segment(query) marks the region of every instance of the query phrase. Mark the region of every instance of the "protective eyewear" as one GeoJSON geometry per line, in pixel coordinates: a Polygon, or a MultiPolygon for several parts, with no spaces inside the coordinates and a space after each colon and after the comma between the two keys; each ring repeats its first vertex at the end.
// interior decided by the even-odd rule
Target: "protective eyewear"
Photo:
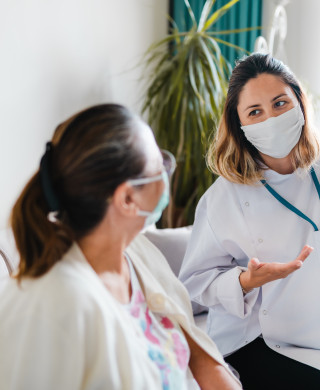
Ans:
{"type": "Polygon", "coordinates": [[[161,180],[163,180],[164,176],[162,176],[166,173],[168,177],[172,176],[175,170],[176,166],[176,162],[175,158],[172,153],[166,150],[160,150],[161,152],[162,157],[163,161],[163,169],[161,173],[159,175],[134,179],[128,180],[128,183],[132,185],[141,185],[161,180]]]}

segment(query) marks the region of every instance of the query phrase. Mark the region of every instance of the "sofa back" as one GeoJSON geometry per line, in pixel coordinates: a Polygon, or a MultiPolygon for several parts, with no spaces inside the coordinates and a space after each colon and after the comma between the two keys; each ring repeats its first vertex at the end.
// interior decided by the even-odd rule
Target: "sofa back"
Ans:
{"type": "Polygon", "coordinates": [[[15,243],[12,231],[8,228],[9,229],[0,229],[0,278],[7,275],[11,274],[18,264],[19,260],[19,255],[15,243]]]}

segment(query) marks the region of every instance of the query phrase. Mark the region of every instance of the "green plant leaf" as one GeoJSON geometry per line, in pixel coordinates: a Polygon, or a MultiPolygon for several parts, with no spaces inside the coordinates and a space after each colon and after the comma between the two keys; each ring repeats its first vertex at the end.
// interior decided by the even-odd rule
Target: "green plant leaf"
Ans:
{"type": "Polygon", "coordinates": [[[183,151],[184,141],[185,135],[184,130],[184,126],[186,118],[186,114],[187,102],[185,95],[182,102],[181,113],[181,120],[179,128],[179,142],[177,148],[177,158],[180,159],[182,155],[183,151]]]}
{"type": "Polygon", "coordinates": [[[184,0],[186,6],[190,16],[192,20],[193,25],[193,29],[196,29],[197,23],[193,12],[189,2],[188,0],[184,0]]]}
{"type": "Polygon", "coordinates": [[[262,26],[258,26],[256,27],[252,27],[236,29],[229,30],[213,31],[206,31],[206,34],[209,35],[221,35],[236,34],[244,32],[260,30],[262,29],[262,26]]]}
{"type": "Polygon", "coordinates": [[[216,0],[207,0],[204,5],[201,13],[198,27],[197,31],[202,31],[211,11],[214,4],[216,0]]]}
{"type": "Polygon", "coordinates": [[[228,34],[254,30],[254,28],[218,31],[207,31],[210,26],[239,0],[230,1],[223,7],[212,14],[212,8],[215,0],[207,0],[201,14],[198,29],[189,1],[184,0],[193,23],[189,31],[180,32],[174,21],[171,20],[172,30],[168,36],[150,46],[144,58],[146,69],[144,73],[145,87],[145,97],[143,103],[143,112],[147,113],[149,125],[153,128],[159,146],[168,149],[177,157],[177,168],[173,178],[171,189],[171,203],[164,217],[162,226],[182,226],[193,222],[195,208],[201,196],[216,178],[207,168],[205,158],[209,141],[214,133],[221,116],[228,86],[228,82],[232,67],[221,52],[220,44],[226,45],[236,50],[246,51],[240,47],[218,38],[219,34],[228,34]]]}
{"type": "Polygon", "coordinates": [[[174,33],[172,34],[167,36],[158,42],[151,44],[147,50],[145,54],[145,58],[146,57],[157,49],[161,48],[163,45],[168,43],[172,41],[175,41],[186,35],[186,33],[174,33]]]}
{"type": "Polygon", "coordinates": [[[225,45],[246,53],[246,54],[250,54],[251,53],[247,50],[239,46],[226,41],[222,40],[218,38],[215,38],[215,41],[219,42],[225,45]]]}
{"type": "Polygon", "coordinates": [[[205,30],[207,30],[221,17],[235,4],[240,0],[231,0],[225,5],[213,13],[213,15],[208,19],[203,28],[203,32],[205,30]]]}
{"type": "Polygon", "coordinates": [[[190,82],[195,94],[199,99],[201,101],[203,100],[201,95],[198,90],[193,67],[193,51],[191,51],[189,55],[188,65],[189,73],[189,78],[190,82]]]}
{"type": "MultiPolygon", "coordinates": [[[[199,39],[199,44],[201,47],[203,51],[203,55],[204,55],[208,64],[208,67],[210,71],[215,85],[217,89],[217,94],[219,94],[221,92],[219,76],[213,60],[212,58],[212,54],[209,50],[207,46],[203,41],[203,39],[199,39]]],[[[220,55],[220,48],[217,48],[219,53],[220,55]]]]}

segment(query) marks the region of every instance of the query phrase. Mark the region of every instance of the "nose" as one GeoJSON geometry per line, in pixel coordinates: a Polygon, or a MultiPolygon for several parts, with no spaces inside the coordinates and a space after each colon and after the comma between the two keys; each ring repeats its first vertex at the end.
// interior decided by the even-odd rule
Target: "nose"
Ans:
{"type": "Polygon", "coordinates": [[[280,115],[280,113],[275,111],[272,107],[270,107],[266,109],[266,115],[267,119],[272,117],[276,117],[276,116],[280,115]]]}

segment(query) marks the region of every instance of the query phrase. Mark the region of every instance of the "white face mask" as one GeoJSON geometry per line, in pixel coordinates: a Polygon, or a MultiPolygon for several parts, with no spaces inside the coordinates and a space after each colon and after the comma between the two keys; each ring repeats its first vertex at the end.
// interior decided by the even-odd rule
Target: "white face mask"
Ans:
{"type": "Polygon", "coordinates": [[[262,122],[241,127],[247,140],[262,153],[275,158],[283,158],[287,156],[299,141],[303,126],[305,122],[303,114],[299,104],[283,114],[276,117],[271,117],[262,122]]]}

